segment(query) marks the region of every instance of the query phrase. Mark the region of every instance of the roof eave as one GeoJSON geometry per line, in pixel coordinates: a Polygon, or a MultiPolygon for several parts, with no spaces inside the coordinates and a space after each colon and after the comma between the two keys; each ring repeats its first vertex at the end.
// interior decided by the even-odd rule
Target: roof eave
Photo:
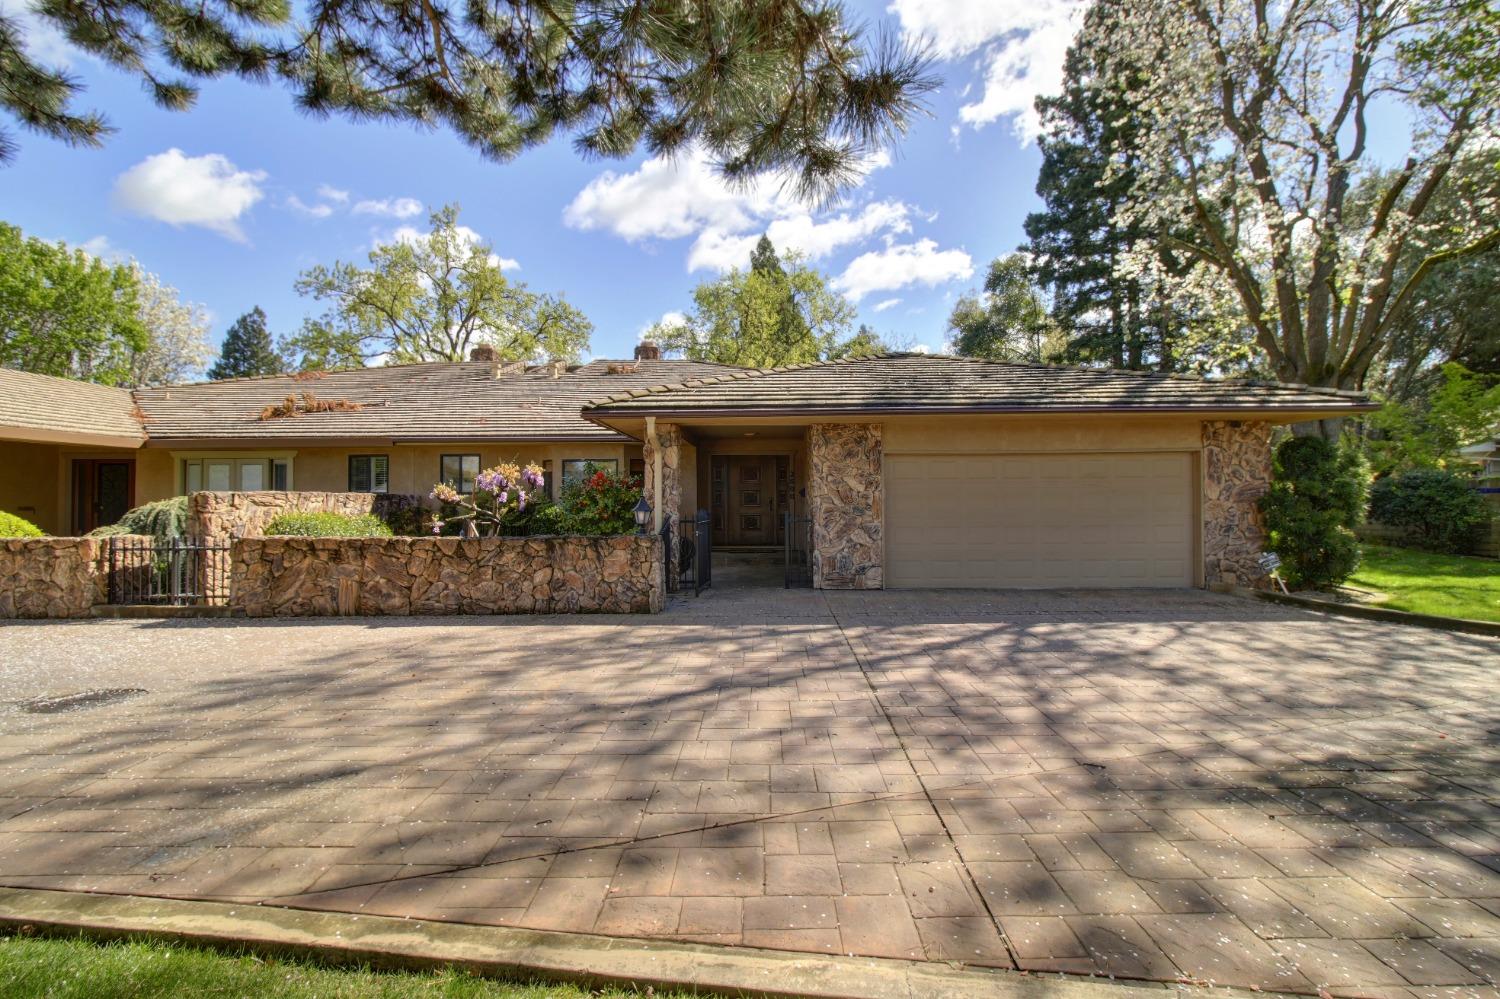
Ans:
{"type": "Polygon", "coordinates": [[[583,417],[604,427],[608,419],[670,418],[799,417],[997,414],[1002,415],[1199,415],[1205,417],[1243,418],[1260,416],[1291,420],[1328,418],[1370,412],[1381,408],[1378,403],[1349,401],[1335,405],[1179,406],[1000,406],[966,406],[794,407],[745,407],[703,408],[637,407],[618,408],[602,406],[584,410],[583,417]]]}

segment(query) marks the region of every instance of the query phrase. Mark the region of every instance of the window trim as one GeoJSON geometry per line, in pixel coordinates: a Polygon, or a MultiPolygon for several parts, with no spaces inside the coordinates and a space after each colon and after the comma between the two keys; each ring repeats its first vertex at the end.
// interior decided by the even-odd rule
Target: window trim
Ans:
{"type": "Polygon", "coordinates": [[[460,494],[471,494],[474,490],[474,484],[471,480],[468,489],[463,488],[463,459],[474,458],[474,478],[482,469],[482,460],[479,453],[442,453],[439,457],[439,466],[438,481],[447,483],[443,473],[444,466],[449,458],[459,459],[460,471],[458,483],[450,483],[460,494]]]}
{"type": "Polygon", "coordinates": [[[348,491],[366,493],[377,495],[390,493],[390,464],[389,455],[384,453],[365,453],[363,454],[348,454],[347,459],[347,476],[348,491]],[[369,488],[364,490],[356,489],[354,479],[354,470],[355,462],[362,460],[367,462],[367,471],[369,488]],[[385,463],[385,485],[383,489],[376,489],[376,477],[373,464],[376,459],[382,459],[385,463]]]}
{"type": "MultiPolygon", "coordinates": [[[[228,461],[232,462],[253,461],[263,462],[266,468],[265,491],[274,491],[276,464],[284,464],[286,471],[286,491],[295,491],[295,462],[296,450],[175,450],[168,451],[173,461],[174,469],[173,473],[176,495],[188,495],[187,468],[189,462],[228,461]]],[[[203,473],[205,481],[200,482],[199,491],[207,491],[206,468],[203,473]]],[[[241,491],[231,482],[231,491],[241,491]]]]}
{"type": "Polygon", "coordinates": [[[611,474],[617,476],[620,469],[620,459],[616,457],[589,457],[587,458],[567,458],[562,460],[561,465],[559,487],[564,491],[569,488],[568,469],[569,464],[582,464],[586,466],[591,464],[601,466],[612,466],[611,474]]]}

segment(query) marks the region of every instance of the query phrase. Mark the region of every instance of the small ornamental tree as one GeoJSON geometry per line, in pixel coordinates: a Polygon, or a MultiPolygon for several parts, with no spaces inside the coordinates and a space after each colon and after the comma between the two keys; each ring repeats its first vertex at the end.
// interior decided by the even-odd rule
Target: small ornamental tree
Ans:
{"type": "Polygon", "coordinates": [[[1456,552],[1464,550],[1473,542],[1475,533],[1490,521],[1489,512],[1484,501],[1467,478],[1452,471],[1433,468],[1418,468],[1378,480],[1372,488],[1370,499],[1370,519],[1379,523],[1407,530],[1411,544],[1439,552],[1456,552]]]}
{"type": "Polygon", "coordinates": [[[1268,548],[1282,558],[1281,570],[1290,586],[1300,589],[1330,589],[1343,583],[1358,568],[1359,547],[1352,530],[1363,514],[1367,490],[1367,473],[1362,459],[1357,452],[1320,437],[1290,437],[1276,449],[1271,489],[1260,501],[1268,533],[1268,548]]]}
{"type": "Polygon", "coordinates": [[[534,495],[545,487],[545,472],[539,465],[528,464],[524,468],[514,463],[504,463],[479,472],[475,479],[475,490],[469,494],[460,493],[451,483],[439,483],[434,486],[430,495],[445,505],[446,516],[434,514],[430,525],[433,535],[441,534],[445,526],[457,523],[467,534],[471,525],[474,534],[490,537],[504,535],[507,522],[516,514],[525,512],[534,495]]]}

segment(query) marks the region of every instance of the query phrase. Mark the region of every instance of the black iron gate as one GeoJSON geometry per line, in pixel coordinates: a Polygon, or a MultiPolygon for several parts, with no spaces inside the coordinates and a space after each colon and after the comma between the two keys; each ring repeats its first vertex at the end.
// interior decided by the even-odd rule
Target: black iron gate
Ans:
{"type": "Polygon", "coordinates": [[[661,532],[667,592],[679,592],[691,589],[695,596],[711,585],[712,565],[710,518],[707,510],[699,510],[695,517],[681,519],[675,525],[668,520],[663,523],[661,532]]]}
{"type": "Polygon", "coordinates": [[[812,586],[811,562],[811,518],[796,518],[789,512],[783,512],[785,588],[808,587],[812,586]]]}
{"type": "Polygon", "coordinates": [[[230,591],[230,542],[228,538],[183,537],[164,539],[139,536],[107,537],[100,557],[107,580],[106,593],[109,604],[124,605],[228,606],[230,591]]]}

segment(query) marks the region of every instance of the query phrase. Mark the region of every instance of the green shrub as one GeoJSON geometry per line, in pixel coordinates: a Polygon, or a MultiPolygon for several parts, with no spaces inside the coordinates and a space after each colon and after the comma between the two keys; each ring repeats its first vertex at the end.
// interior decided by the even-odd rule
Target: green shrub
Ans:
{"type": "Polygon", "coordinates": [[[0,538],[21,538],[46,536],[42,530],[23,518],[0,510],[0,538]]]}
{"type": "Polygon", "coordinates": [[[1404,529],[1415,546],[1434,551],[1450,553],[1466,550],[1472,543],[1477,532],[1489,522],[1490,515],[1485,502],[1466,477],[1444,469],[1423,468],[1411,470],[1379,480],[1372,487],[1370,499],[1370,520],[1389,526],[1404,529]]]}
{"type": "Polygon", "coordinates": [[[566,488],[561,498],[563,533],[599,536],[629,534],[636,530],[633,512],[642,495],[641,480],[590,465],[585,479],[566,488]]]}
{"type": "Polygon", "coordinates": [[[122,535],[150,535],[160,543],[185,535],[188,513],[188,497],[181,496],[152,502],[130,509],[114,524],[100,527],[90,532],[89,537],[104,537],[122,535]]]}
{"type": "Polygon", "coordinates": [[[1267,547],[1282,558],[1281,573],[1292,588],[1330,589],[1343,583],[1358,567],[1359,547],[1352,530],[1364,511],[1368,477],[1363,460],[1356,451],[1318,437],[1292,437],[1283,442],[1275,451],[1272,486],[1260,502],[1269,536],[1267,547]]]}
{"type": "Polygon", "coordinates": [[[267,526],[264,532],[267,536],[284,536],[348,538],[392,537],[392,532],[389,526],[379,518],[371,514],[349,515],[330,512],[285,512],[277,515],[267,526]]]}

